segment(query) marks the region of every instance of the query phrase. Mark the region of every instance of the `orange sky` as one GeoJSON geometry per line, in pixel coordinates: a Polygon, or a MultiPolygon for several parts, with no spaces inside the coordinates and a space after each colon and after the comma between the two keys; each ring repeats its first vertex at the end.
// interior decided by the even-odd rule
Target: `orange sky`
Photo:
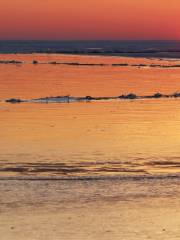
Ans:
{"type": "Polygon", "coordinates": [[[71,40],[76,39],[180,39],[180,32],[179,28],[180,20],[180,0],[102,0],[6,0],[0,2],[0,39],[67,39],[71,40]]]}

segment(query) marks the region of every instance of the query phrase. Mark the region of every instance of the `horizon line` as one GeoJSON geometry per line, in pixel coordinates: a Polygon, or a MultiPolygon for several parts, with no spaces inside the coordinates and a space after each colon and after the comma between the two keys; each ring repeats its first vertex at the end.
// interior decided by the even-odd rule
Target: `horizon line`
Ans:
{"type": "Polygon", "coordinates": [[[91,41],[180,41],[180,39],[0,39],[0,41],[62,41],[67,42],[65,41],[69,42],[82,41],[86,42],[91,41]]]}

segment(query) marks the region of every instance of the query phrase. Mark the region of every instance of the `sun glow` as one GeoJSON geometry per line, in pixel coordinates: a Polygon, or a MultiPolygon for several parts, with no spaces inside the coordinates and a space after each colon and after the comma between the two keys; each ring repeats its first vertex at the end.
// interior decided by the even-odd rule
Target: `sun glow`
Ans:
{"type": "Polygon", "coordinates": [[[176,39],[180,38],[180,34],[178,30],[178,26],[180,21],[180,17],[179,13],[180,9],[180,4],[179,0],[168,1],[162,0],[157,1],[153,0],[129,0],[125,1],[113,0],[110,1],[102,0],[97,1],[93,0],[60,0],[45,0],[47,1],[23,0],[7,0],[0,3],[1,14],[0,17],[0,39],[71,39],[69,40],[78,39],[176,39]]]}

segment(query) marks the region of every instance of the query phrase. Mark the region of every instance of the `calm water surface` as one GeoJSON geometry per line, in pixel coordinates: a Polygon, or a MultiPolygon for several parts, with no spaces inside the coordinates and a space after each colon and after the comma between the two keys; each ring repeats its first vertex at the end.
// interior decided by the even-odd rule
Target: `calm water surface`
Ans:
{"type": "MultiPolygon", "coordinates": [[[[134,101],[106,101],[86,103],[55,104],[34,104],[26,103],[11,105],[2,101],[8,98],[15,97],[27,99],[50,96],[65,95],[69,94],[73,96],[116,96],[133,92],[140,95],[151,94],[156,92],[171,93],[180,90],[180,68],[143,68],[128,66],[124,67],[104,66],[81,66],[51,65],[46,63],[50,61],[92,63],[121,63],[172,64],[171,60],[134,58],[104,57],[86,56],[35,54],[23,55],[10,54],[1,56],[2,60],[21,60],[25,64],[10,65],[12,64],[0,64],[0,96],[2,100],[0,104],[0,123],[1,127],[0,138],[0,159],[1,165],[0,176],[45,176],[68,177],[134,175],[163,174],[179,174],[180,166],[180,115],[179,100],[171,99],[138,100],[134,101]],[[34,65],[30,62],[34,59],[44,64],[34,65]]],[[[178,63],[177,59],[172,62],[178,63]]]]}

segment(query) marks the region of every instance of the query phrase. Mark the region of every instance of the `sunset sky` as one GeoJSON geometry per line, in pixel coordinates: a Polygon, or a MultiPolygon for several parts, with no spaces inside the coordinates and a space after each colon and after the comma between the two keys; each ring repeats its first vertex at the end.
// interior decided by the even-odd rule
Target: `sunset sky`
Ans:
{"type": "Polygon", "coordinates": [[[82,40],[95,39],[168,39],[180,39],[180,0],[102,0],[7,0],[0,2],[0,39],[44,39],[67,40],[84,39],[82,40]]]}

